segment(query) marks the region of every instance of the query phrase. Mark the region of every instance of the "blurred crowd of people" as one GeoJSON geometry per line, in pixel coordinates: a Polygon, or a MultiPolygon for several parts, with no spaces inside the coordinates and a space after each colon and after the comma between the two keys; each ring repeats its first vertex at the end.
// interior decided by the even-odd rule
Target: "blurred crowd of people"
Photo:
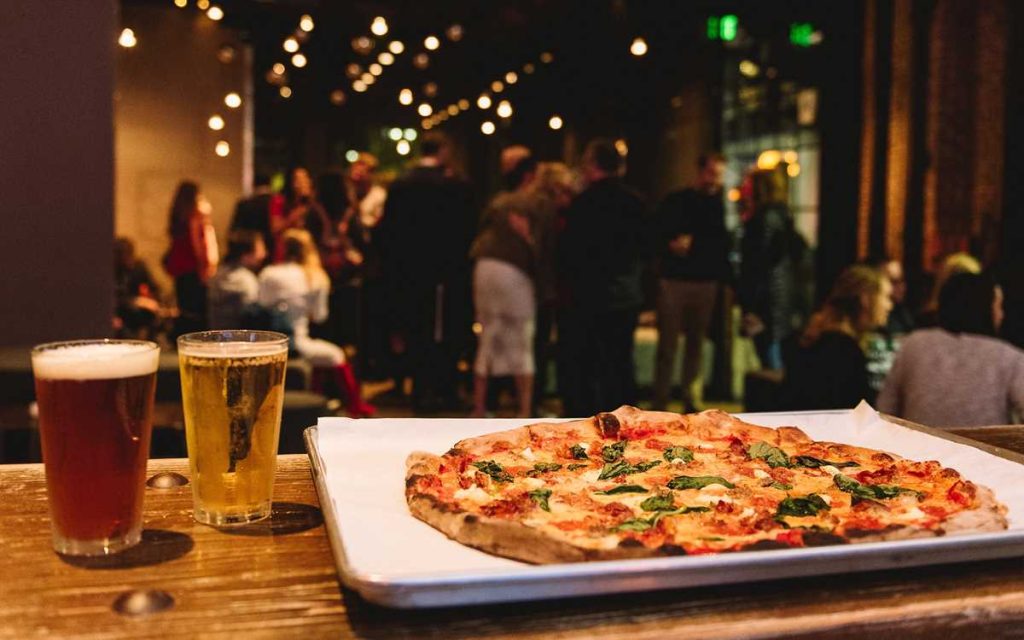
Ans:
{"type": "MultiPolygon", "coordinates": [[[[281,193],[272,192],[268,177],[257,177],[254,193],[237,203],[222,260],[205,198],[197,184],[183,181],[174,197],[168,223],[169,246],[161,265],[174,282],[176,305],[171,336],[202,329],[267,328],[290,334],[294,351],[313,364],[315,387],[340,394],[350,415],[373,416],[375,408],[363,400],[352,360],[366,377],[395,380],[391,393],[421,412],[462,412],[481,417],[494,411],[496,382],[509,381],[517,416],[544,414],[544,397],[555,381],[563,415],[582,416],[638,401],[634,359],[635,335],[642,308],[654,307],[657,338],[651,406],[668,407],[678,365],[684,411],[700,410],[702,349],[727,289],[736,293],[735,334],[751,339],[763,369],[785,372],[773,401],[778,409],[848,408],[865,398],[886,411],[917,421],[946,426],[1012,421],[1024,407],[1024,353],[998,338],[1002,315],[1002,291],[974,258],[963,253],[950,256],[938,271],[932,293],[918,312],[911,308],[901,263],[885,258],[847,267],[812,313],[813,254],[789,212],[786,167],[752,170],[741,184],[741,226],[735,234],[726,228],[723,200],[724,157],[710,152],[699,159],[695,183],[652,206],[624,183],[625,158],[610,139],[590,142],[576,171],[559,162],[541,162],[524,146],[507,147],[501,157],[503,188],[485,203],[453,166],[451,145],[444,136],[427,134],[420,144],[420,157],[387,187],[376,179],[377,159],[364,152],[344,171],[330,171],[315,179],[302,166],[288,170],[281,193]],[[676,363],[680,336],[685,340],[681,363],[676,363]]],[[[157,285],[127,239],[117,240],[117,328],[125,335],[147,335],[167,316],[157,285]]]]}

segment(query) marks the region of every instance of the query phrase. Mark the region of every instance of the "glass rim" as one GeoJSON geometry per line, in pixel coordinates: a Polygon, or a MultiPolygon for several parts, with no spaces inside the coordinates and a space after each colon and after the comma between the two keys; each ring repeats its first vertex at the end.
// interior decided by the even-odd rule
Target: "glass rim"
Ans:
{"type": "Polygon", "coordinates": [[[289,340],[288,336],[282,333],[272,331],[240,329],[227,329],[225,330],[211,330],[187,333],[178,337],[176,342],[179,346],[188,345],[233,344],[231,343],[268,345],[281,344],[287,344],[289,340]],[[222,339],[222,338],[235,335],[239,337],[246,336],[256,339],[222,339]]]}
{"type": "Polygon", "coordinates": [[[107,338],[95,338],[91,339],[77,339],[47,342],[33,346],[31,352],[32,355],[60,348],[97,345],[131,345],[143,347],[147,347],[146,351],[134,352],[133,356],[147,351],[160,350],[160,345],[154,341],[133,339],[107,338]]]}

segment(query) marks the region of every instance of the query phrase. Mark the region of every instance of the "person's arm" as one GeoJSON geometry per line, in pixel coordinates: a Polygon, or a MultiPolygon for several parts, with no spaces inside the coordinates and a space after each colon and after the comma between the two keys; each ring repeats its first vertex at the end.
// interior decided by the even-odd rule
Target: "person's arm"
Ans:
{"type": "Polygon", "coordinates": [[[268,267],[262,271],[258,277],[257,284],[257,301],[259,305],[268,308],[273,307],[278,301],[277,288],[276,283],[273,278],[273,273],[272,268],[268,267]]]}
{"type": "Polygon", "coordinates": [[[324,283],[311,291],[311,301],[310,318],[313,323],[318,324],[325,322],[327,320],[329,313],[328,303],[329,287],[326,283],[327,279],[324,277],[324,283]]]}
{"type": "Polygon", "coordinates": [[[209,268],[210,264],[208,259],[207,244],[205,233],[206,224],[202,215],[197,210],[190,215],[188,223],[188,230],[191,249],[195,258],[197,266],[197,275],[204,284],[209,280],[209,268]]]}

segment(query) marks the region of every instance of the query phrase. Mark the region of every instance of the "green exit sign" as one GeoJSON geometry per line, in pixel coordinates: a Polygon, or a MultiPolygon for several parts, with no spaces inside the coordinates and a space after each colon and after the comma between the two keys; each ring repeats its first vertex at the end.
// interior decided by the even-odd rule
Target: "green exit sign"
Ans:
{"type": "Polygon", "coordinates": [[[720,16],[709,16],[707,20],[707,36],[709,40],[734,41],[737,35],[739,22],[737,16],[733,14],[728,14],[720,16]]]}
{"type": "Polygon", "coordinates": [[[791,23],[789,33],[789,40],[794,46],[803,47],[809,47],[817,43],[814,26],[811,23],[804,22],[800,23],[791,23]]]}

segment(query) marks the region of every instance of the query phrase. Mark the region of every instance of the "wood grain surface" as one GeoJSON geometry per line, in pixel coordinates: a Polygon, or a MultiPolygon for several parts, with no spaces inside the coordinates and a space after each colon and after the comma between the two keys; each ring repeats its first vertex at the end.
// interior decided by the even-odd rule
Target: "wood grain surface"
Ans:
{"type": "MultiPolygon", "coordinates": [[[[280,456],[273,520],[229,533],[192,522],[190,488],[147,489],[144,544],[109,561],[67,562],[51,551],[44,480],[41,465],[0,466],[0,540],[4,550],[0,566],[0,638],[60,637],[105,638],[299,637],[304,638],[621,638],[625,639],[771,637],[840,638],[891,637],[906,638],[1011,636],[1024,630],[1024,558],[838,576],[531,603],[422,611],[391,610],[372,605],[340,586],[305,456],[280,456]],[[171,609],[130,618],[111,609],[119,595],[134,589],[164,590],[175,599],[171,609]]],[[[1024,450],[1024,427],[995,427],[957,433],[1024,450]]],[[[187,460],[152,460],[149,472],[174,471],[188,475],[187,460]]]]}

